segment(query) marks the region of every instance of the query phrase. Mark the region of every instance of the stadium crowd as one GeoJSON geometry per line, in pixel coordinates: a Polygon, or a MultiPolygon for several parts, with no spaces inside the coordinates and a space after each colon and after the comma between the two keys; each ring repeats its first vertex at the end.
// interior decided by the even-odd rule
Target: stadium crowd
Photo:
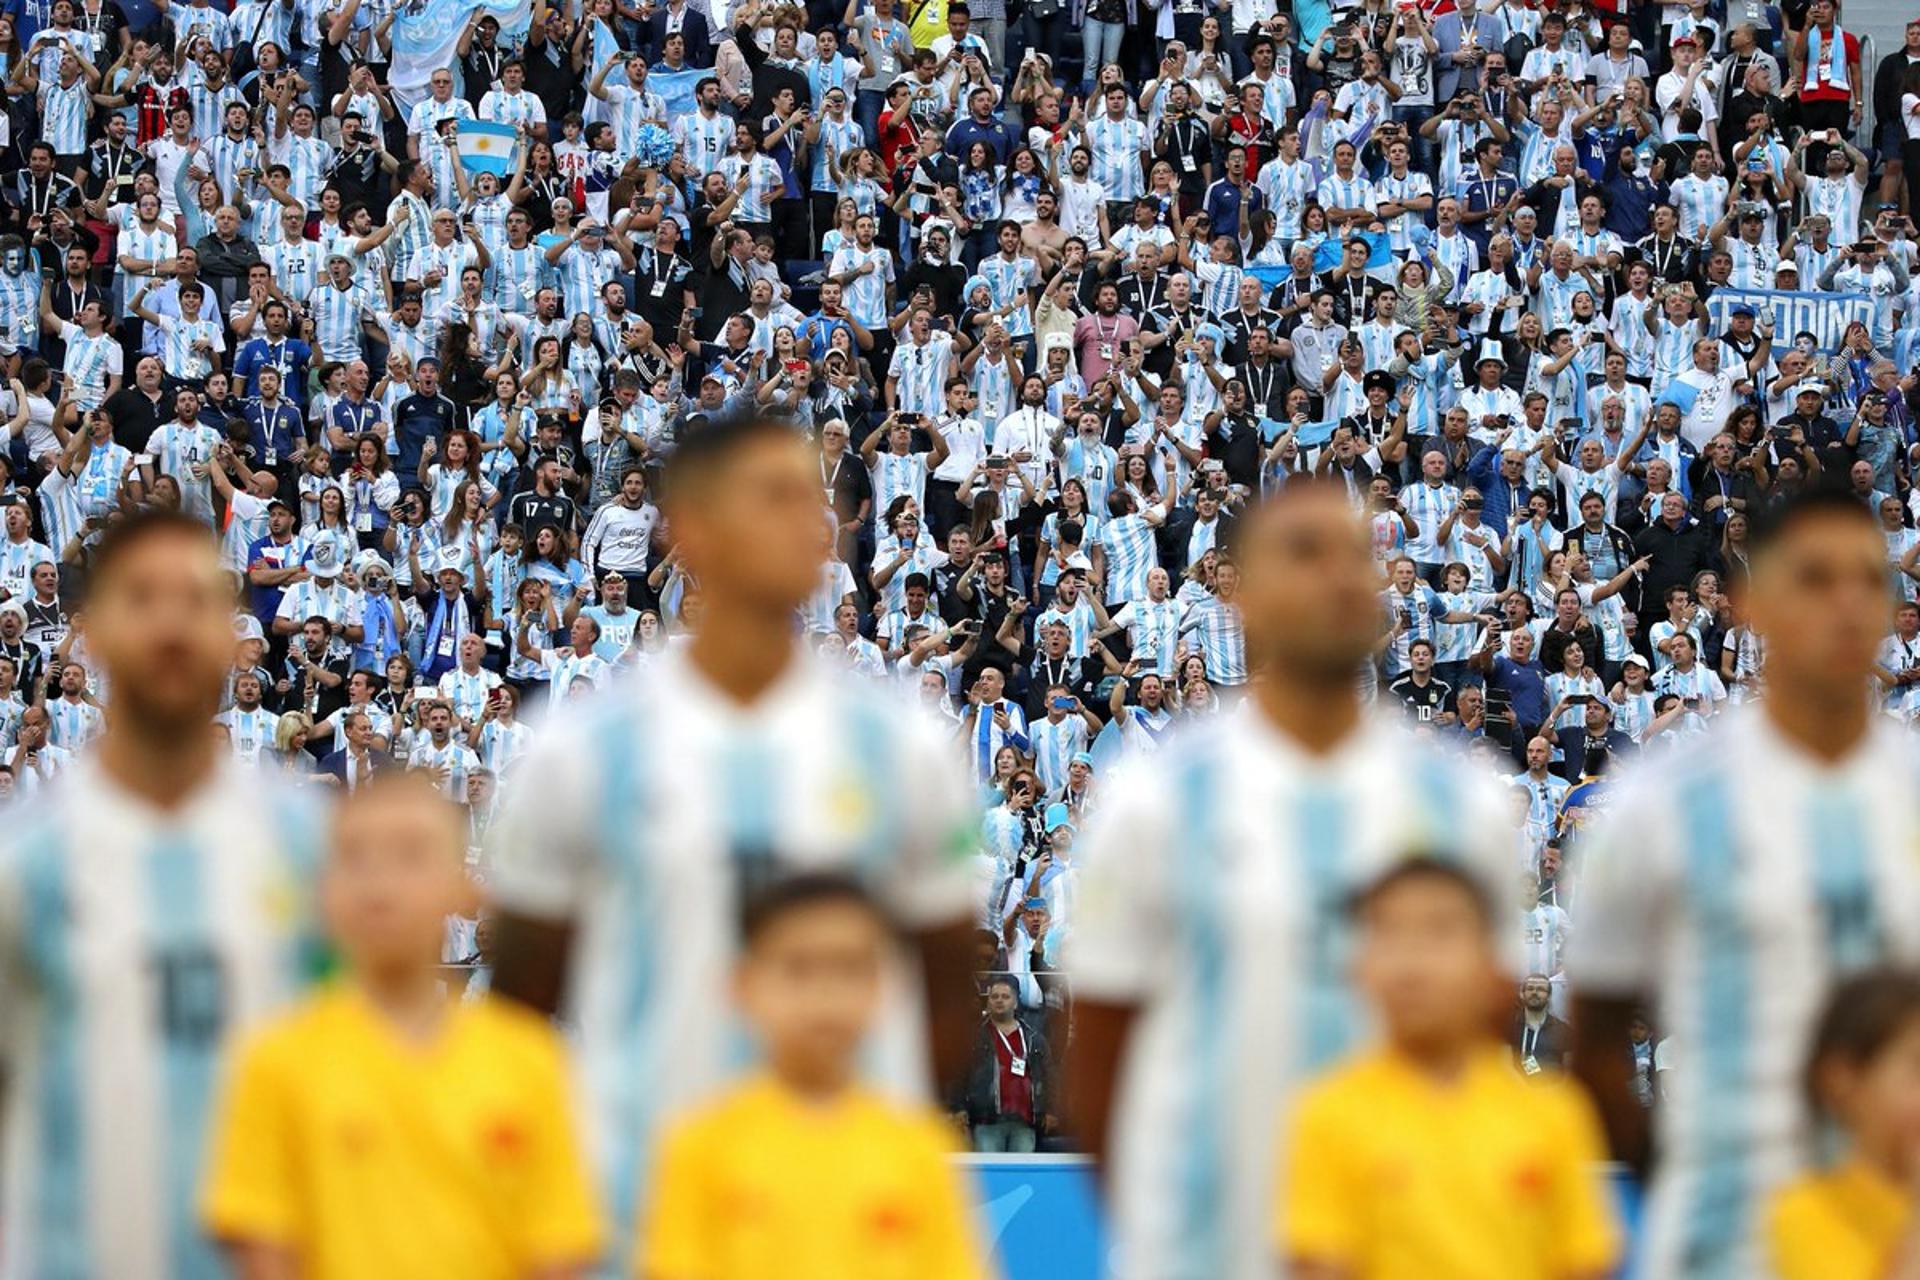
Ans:
{"type": "MultiPolygon", "coordinates": [[[[101,529],[138,505],[179,506],[215,527],[247,595],[220,733],[245,760],[350,792],[388,766],[431,771],[470,812],[476,840],[540,713],[654,659],[700,625],[701,599],[651,498],[661,460],[703,425],[772,414],[815,443],[836,554],[800,625],[815,648],[945,721],[971,762],[993,886],[978,920],[986,1006],[974,1070],[952,1099],[982,1149],[1030,1150],[1059,1130],[1044,1017],[1069,1005],[1060,959],[1074,928],[1076,838],[1114,762],[1238,701],[1249,676],[1231,548],[1239,511],[1302,474],[1332,476],[1369,516],[1387,636],[1355,681],[1511,786],[1530,971],[1515,1009],[1514,1058],[1529,1072],[1565,1058],[1560,948],[1579,916],[1560,874],[1613,765],[1765,691],[1765,656],[1735,605],[1750,517],[1821,475],[1842,475],[1885,526],[1890,602],[1880,677],[1889,714],[1920,710],[1920,499],[1911,480],[1920,450],[1920,21],[1874,66],[1829,1],[1631,6],[1228,0],[948,0],[941,25],[885,1],[536,5],[519,31],[476,7],[450,65],[410,104],[386,85],[394,6],[375,0],[162,4],[138,27],[111,0],[57,1],[0,17],[7,100],[0,345],[8,380],[0,582],[0,790],[29,795],[84,752],[111,697],[70,612],[101,529]],[[1844,328],[1778,332],[1768,289],[1866,300],[1844,328]],[[512,160],[480,163],[463,123],[509,125],[512,160]]],[[[446,959],[473,963],[486,948],[470,919],[450,927],[446,959]]],[[[1632,1050],[1651,1105],[1662,1062],[1646,1027],[1632,1050]]]]}

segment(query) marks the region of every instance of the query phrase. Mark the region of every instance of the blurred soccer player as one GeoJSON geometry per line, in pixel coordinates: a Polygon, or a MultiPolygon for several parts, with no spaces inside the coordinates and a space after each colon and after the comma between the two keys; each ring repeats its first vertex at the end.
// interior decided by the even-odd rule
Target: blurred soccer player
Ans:
{"type": "Polygon", "coordinates": [[[1449,864],[1415,858],[1389,871],[1357,904],[1356,983],[1380,1023],[1381,1041],[1310,1086],[1292,1113],[1275,1226],[1277,1248],[1292,1280],[1422,1280],[1440,1274],[1522,1280],[1598,1280],[1610,1274],[1620,1249],[1599,1167],[1604,1145],[1596,1114],[1584,1092],[1557,1078],[1529,1079],[1514,1069],[1509,1049],[1491,1029],[1511,1010],[1512,990],[1498,958],[1489,899],[1474,881],[1449,864]]]}
{"type": "Polygon", "coordinates": [[[461,814],[423,774],[381,774],[337,810],[320,892],[326,927],[344,962],[342,980],[247,1037],[239,1047],[214,1130],[202,1210],[208,1232],[224,1244],[241,1280],[361,1280],[372,1275],[452,1280],[557,1280],[580,1275],[599,1254],[601,1230],[571,1109],[563,1051],[550,1023],[520,1006],[485,998],[465,1002],[446,990],[438,967],[446,916],[472,913],[475,891],[465,872],[466,826],[461,814]]]}
{"type": "Polygon", "coordinates": [[[1832,994],[1814,1036],[1806,1080],[1814,1102],[1842,1135],[1829,1165],[1807,1172],[1775,1193],[1766,1215],[1770,1272],[1778,1280],[1911,1280],[1920,1275],[1920,1042],[1920,976],[1909,970],[1875,969],[1850,978],[1832,994]]]}
{"type": "MultiPolygon", "coordinates": [[[[971,871],[978,827],[968,788],[939,734],[889,696],[828,668],[797,641],[793,618],[821,584],[830,536],[816,459],[789,425],[752,420],[704,427],[677,448],[665,478],[663,505],[684,569],[698,585],[704,618],[690,641],[555,724],[517,767],[518,779],[491,833],[495,849],[490,886],[497,905],[494,989],[546,1011],[563,1007],[577,1027],[595,1143],[611,1212],[626,1224],[638,1200],[657,1116],[715,1084],[749,1052],[726,999],[742,893],[793,869],[841,868],[859,875],[916,942],[927,991],[948,1012],[934,1017],[944,1078],[963,1065],[974,1015],[970,921],[981,889],[971,871]]],[[[898,982],[869,1058],[878,1077],[904,1087],[928,1085],[924,1038],[929,1018],[898,982]]]]}
{"type": "Polygon", "coordinates": [[[934,1280],[986,1280],[961,1176],[951,1161],[952,1131],[935,1116],[888,1100],[858,1084],[857,1054],[878,1010],[889,930],[871,898],[850,878],[815,873],[772,886],[748,908],[734,996],[764,1056],[765,1069],[673,1125],[663,1142],[635,1274],[645,1280],[841,1280],[851,1274],[934,1280]]]}
{"type": "Polygon", "coordinates": [[[1299,483],[1245,517],[1234,539],[1250,664],[1257,675],[1249,708],[1171,740],[1153,758],[1151,774],[1113,784],[1076,858],[1084,864],[1072,958],[1077,1038],[1068,1062],[1079,1133],[1097,1157],[1112,1156],[1107,1185],[1117,1240],[1115,1273],[1126,1280],[1249,1280],[1272,1275],[1269,1222],[1276,1192],[1272,1140],[1288,1087],[1349,1049],[1360,1019],[1346,978],[1350,897],[1411,847],[1466,861],[1500,893],[1512,885],[1508,808],[1485,780],[1415,740],[1396,719],[1364,711],[1357,678],[1384,633],[1368,533],[1338,487],[1299,483]]]}
{"type": "Polygon", "coordinates": [[[1655,1280],[1742,1280],[1765,1272],[1758,1252],[1760,1207],[1771,1188],[1803,1166],[1810,1136],[1800,1073],[1825,994],[1834,980],[1873,964],[1912,959],[1920,948],[1919,761],[1906,732],[1871,710],[1869,689],[1878,645],[1889,619],[1884,537],[1869,510],[1846,493],[1818,486],[1753,520],[1746,612],[1766,654],[1764,700],[1718,717],[1708,732],[1662,754],[1623,781],[1575,866],[1580,917],[1566,962],[1574,1003],[1575,1069],[1595,1091],[1618,1156],[1643,1166],[1649,1153],[1647,1113],[1632,1096],[1627,1029],[1635,1008],[1652,1000],[1661,1032],[1683,1049],[1660,1110],[1659,1159],[1648,1206],[1645,1274],[1655,1280]]]}
{"type": "Polygon", "coordinates": [[[5,1056],[5,1188],[0,1275],[21,1280],[157,1279],[217,1275],[219,1261],[192,1211],[218,1044],[224,1032],[290,996],[318,957],[307,900],[316,851],[312,813],[216,748],[209,726],[233,661],[232,598],[206,525],[180,514],[154,512],[127,518],[106,531],[98,547],[85,614],[87,643],[112,691],[105,731],[89,755],[8,824],[0,867],[0,1054],[5,1056]]]}

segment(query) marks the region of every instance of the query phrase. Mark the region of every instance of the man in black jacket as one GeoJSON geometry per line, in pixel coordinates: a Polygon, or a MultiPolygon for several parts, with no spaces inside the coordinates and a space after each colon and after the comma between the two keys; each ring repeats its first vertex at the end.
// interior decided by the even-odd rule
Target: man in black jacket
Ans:
{"type": "Polygon", "coordinates": [[[1571,1031],[1569,1024],[1548,1012],[1552,991],[1550,980],[1544,974],[1527,975],[1521,987],[1519,1006],[1515,1014],[1511,1035],[1516,1064],[1526,1074],[1535,1074],[1542,1070],[1564,1070],[1570,1057],[1571,1031]]]}
{"type": "Polygon", "coordinates": [[[966,1078],[954,1092],[952,1108],[957,1119],[971,1127],[974,1150],[981,1152],[1032,1153],[1042,1133],[1053,1134],[1059,1123],[1053,1109],[1053,1059],[1045,1036],[1034,1023],[1020,1016],[1015,983],[1010,977],[996,976],[989,981],[986,996],[987,1014],[980,1024],[966,1078]]]}
{"type": "Polygon", "coordinates": [[[1595,697],[1585,704],[1583,725],[1558,730],[1556,740],[1564,758],[1551,768],[1570,783],[1578,783],[1582,778],[1617,768],[1638,747],[1629,736],[1612,727],[1613,704],[1605,698],[1595,697]],[[1601,759],[1595,760],[1596,753],[1604,753],[1601,759]]]}
{"type": "Polygon", "coordinates": [[[1643,631],[1664,617],[1665,594],[1670,585],[1690,586],[1694,574],[1711,566],[1713,547],[1709,526],[1689,516],[1685,496],[1671,490],[1662,497],[1659,515],[1634,538],[1635,557],[1645,556],[1651,561],[1641,581],[1640,621],[1643,631]]]}

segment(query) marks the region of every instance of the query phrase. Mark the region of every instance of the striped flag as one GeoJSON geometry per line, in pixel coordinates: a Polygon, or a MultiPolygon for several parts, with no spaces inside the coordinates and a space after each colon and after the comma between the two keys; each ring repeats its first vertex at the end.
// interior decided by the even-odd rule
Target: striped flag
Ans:
{"type": "Polygon", "coordinates": [[[457,140],[461,162],[469,174],[491,173],[504,178],[512,169],[518,137],[513,125],[477,120],[459,120],[457,127],[457,140]]]}

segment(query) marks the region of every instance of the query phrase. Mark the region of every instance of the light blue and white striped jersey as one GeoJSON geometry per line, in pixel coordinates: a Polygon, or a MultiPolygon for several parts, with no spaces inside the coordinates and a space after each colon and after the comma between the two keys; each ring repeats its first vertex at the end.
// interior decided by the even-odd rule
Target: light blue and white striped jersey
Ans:
{"type": "MultiPolygon", "coordinates": [[[[905,608],[905,579],[915,573],[931,574],[933,569],[948,562],[946,554],[939,550],[930,532],[923,528],[916,538],[911,555],[880,590],[885,613],[891,614],[905,608]]],[[[880,565],[890,564],[903,550],[898,534],[887,533],[877,537],[873,563],[880,565]]]]}
{"type": "Polygon", "coordinates": [[[1661,1158],[1648,1199],[1642,1244],[1645,1275],[1731,1280],[1766,1274],[1761,1231],[1769,1192],[1812,1160],[1816,1125],[1806,1109],[1802,1080],[1813,1026],[1834,983],[1864,967],[1920,961],[1920,864],[1914,857],[1914,832],[1920,829],[1920,766],[1909,734],[1876,716],[1867,739],[1838,764],[1824,767],[1781,736],[1758,707],[1728,711],[1702,735],[1650,754],[1619,781],[1603,814],[1584,838],[1578,885],[1579,927],[1569,946],[1568,973],[1576,988],[1604,998],[1650,998],[1680,1068],[1668,1073],[1666,1102],[1654,1115],[1661,1158]]]}
{"type": "Polygon", "coordinates": [[[247,105],[245,94],[229,81],[215,91],[201,78],[187,86],[189,102],[193,112],[195,138],[213,139],[223,133],[226,106],[234,104],[247,105]]]}
{"type": "Polygon", "coordinates": [[[451,704],[457,718],[471,722],[480,721],[490,692],[501,684],[500,675],[483,667],[471,675],[457,667],[442,674],[437,685],[439,696],[451,704]]]}
{"type": "Polygon", "coordinates": [[[1239,265],[1214,261],[1210,257],[1196,261],[1194,273],[1197,286],[1195,301],[1202,310],[1216,317],[1223,317],[1238,305],[1240,285],[1245,273],[1239,265]]]}
{"type": "Polygon", "coordinates": [[[1690,172],[1671,183],[1671,195],[1678,214],[1678,232],[1681,237],[1698,242],[1702,240],[1706,232],[1719,218],[1724,209],[1729,186],[1725,178],[1715,175],[1702,179],[1690,172]]]}
{"type": "Polygon", "coordinates": [[[911,496],[918,507],[924,509],[925,483],[929,472],[928,463],[931,453],[922,452],[899,455],[884,451],[876,454],[868,469],[873,491],[873,509],[876,528],[895,497],[905,494],[911,496]]]}
{"type": "Polygon", "coordinates": [[[1615,729],[1637,742],[1655,717],[1654,695],[1648,690],[1636,694],[1622,689],[1622,700],[1613,701],[1615,729]]]}
{"type": "MultiPolygon", "coordinates": [[[[887,286],[895,279],[891,253],[877,242],[871,249],[861,250],[856,243],[843,244],[834,254],[827,275],[835,277],[860,270],[871,262],[875,268],[844,286],[843,298],[847,313],[864,327],[884,323],[887,315],[887,286]]],[[[922,412],[937,413],[941,401],[937,385],[934,406],[922,412]]],[[[935,333],[932,340],[939,342],[946,335],[935,333]]],[[[907,350],[910,344],[904,344],[898,350],[907,350]]]]}
{"type": "Polygon", "coordinates": [[[1403,592],[1391,585],[1382,591],[1381,596],[1385,613],[1397,624],[1403,620],[1406,625],[1393,636],[1384,664],[1388,675],[1393,676],[1405,671],[1410,665],[1409,649],[1413,640],[1424,639],[1437,644],[1437,627],[1446,610],[1437,592],[1424,582],[1416,579],[1408,592],[1403,592]]]}
{"type": "Polygon", "coordinates": [[[444,775],[440,780],[447,796],[456,802],[465,802],[467,777],[480,767],[479,757],[465,744],[464,736],[451,732],[445,745],[436,746],[429,735],[422,732],[415,739],[406,757],[406,766],[412,770],[444,775]]]}
{"type": "Polygon", "coordinates": [[[566,698],[576,682],[582,682],[597,687],[603,686],[612,672],[608,662],[593,651],[582,659],[570,646],[562,649],[542,650],[542,663],[549,674],[550,697],[556,701],[566,698]]]}
{"type": "Polygon", "coordinates": [[[1318,186],[1319,201],[1324,208],[1364,209],[1370,212],[1377,208],[1378,200],[1372,184],[1361,171],[1356,170],[1351,178],[1340,178],[1337,173],[1329,174],[1318,186]]]}
{"type": "MultiPolygon", "coordinates": [[[[1478,644],[1484,625],[1477,622],[1437,622],[1433,629],[1436,662],[1466,662],[1478,644]]],[[[1435,595],[1441,613],[1482,613],[1493,608],[1497,596],[1484,588],[1461,592],[1440,592],[1435,595]]]]}
{"type": "Polygon", "coordinates": [[[234,758],[247,765],[258,765],[263,751],[270,751],[274,746],[278,716],[263,707],[257,707],[251,711],[244,711],[235,705],[215,716],[214,723],[226,726],[229,738],[229,748],[234,758]]]}
{"type": "Polygon", "coordinates": [[[314,290],[307,303],[314,320],[316,344],[327,361],[352,361],[362,357],[362,324],[364,320],[378,318],[371,298],[365,290],[353,284],[343,291],[329,281],[314,290]]]}
{"type": "Polygon", "coordinates": [[[97,408],[105,401],[108,378],[123,373],[123,359],[120,345],[109,331],[90,338],[77,324],[62,321],[59,332],[66,345],[62,371],[75,388],[74,400],[84,411],[97,408]]]}
{"type": "MultiPolygon", "coordinates": [[[[954,366],[952,337],[935,330],[924,345],[908,340],[895,347],[887,376],[898,380],[896,404],[899,411],[918,413],[929,419],[946,417],[944,384],[954,366]]],[[[841,271],[838,256],[831,274],[841,271]]]]}
{"type": "Polygon", "coordinates": [[[258,143],[249,134],[236,139],[219,131],[216,136],[211,135],[211,141],[205,144],[204,150],[213,174],[221,189],[222,199],[231,203],[242,186],[237,172],[243,167],[259,171],[264,169],[258,143]]]}
{"type": "Polygon", "coordinates": [[[1267,197],[1267,207],[1276,214],[1276,238],[1287,242],[1300,235],[1302,213],[1308,195],[1314,191],[1317,181],[1312,167],[1301,160],[1290,164],[1276,156],[1262,163],[1256,183],[1267,197]]]}
{"type": "Polygon", "coordinates": [[[604,247],[596,251],[587,249],[584,244],[575,243],[566,250],[552,268],[563,295],[563,314],[596,313],[600,307],[599,290],[621,271],[621,263],[616,251],[604,247]]]}
{"type": "Polygon", "coordinates": [[[527,753],[533,741],[533,732],[528,726],[516,720],[511,725],[496,719],[486,723],[482,728],[478,753],[483,767],[493,771],[497,777],[504,777],[508,768],[527,753]]]}
{"type": "Polygon", "coordinates": [[[1148,145],[1145,127],[1139,120],[1127,117],[1116,120],[1104,114],[1087,121],[1084,127],[1086,142],[1091,154],[1089,177],[1103,189],[1109,202],[1133,201],[1145,194],[1145,180],[1140,160],[1148,145]]]}
{"type": "Polygon", "coordinates": [[[1143,673],[1155,673],[1169,679],[1174,672],[1180,627],[1186,608],[1177,598],[1170,598],[1156,602],[1143,596],[1129,601],[1111,615],[1111,621],[1127,630],[1132,658],[1139,662],[1143,673]]]}
{"type": "Polygon", "coordinates": [[[1456,487],[1443,481],[1436,485],[1423,481],[1402,487],[1399,496],[1402,507],[1415,523],[1417,532],[1409,538],[1405,552],[1417,561],[1428,563],[1439,562],[1444,552],[1437,538],[1440,527],[1459,504],[1460,492],[1456,487]]]}
{"type": "Polygon", "coordinates": [[[1111,605],[1146,599],[1148,594],[1147,578],[1152,569],[1159,566],[1156,526],[1139,512],[1107,521],[1097,536],[1106,558],[1106,604],[1111,605]]]}
{"type": "Polygon", "coordinates": [[[679,116],[673,121],[672,132],[684,156],[688,172],[704,174],[717,170],[733,149],[736,127],[731,116],[716,112],[711,118],[701,109],[691,113],[679,116]]]}
{"type": "Polygon", "coordinates": [[[536,245],[530,243],[518,249],[508,244],[492,251],[492,264],[490,268],[492,299],[504,312],[525,316],[534,314],[534,297],[548,276],[543,251],[536,245]]]}
{"type": "Polygon", "coordinates": [[[1110,1179],[1115,1280],[1265,1280],[1273,1275],[1269,1222],[1280,1196],[1273,1153],[1287,1103],[1299,1083],[1364,1041],[1364,1004],[1347,985],[1353,939],[1348,902],[1396,861],[1419,853],[1463,862],[1506,910],[1517,911],[1512,872],[1513,826],[1501,797],[1482,775],[1417,740],[1403,727],[1374,714],[1329,756],[1307,753],[1244,707],[1161,735],[1159,751],[1121,764],[1074,856],[1082,867],[1070,963],[1076,996],[1139,1007],[1121,1071],[1110,1179]]]}
{"type": "MultiPolygon", "coordinates": [[[[1571,677],[1562,672],[1555,672],[1545,677],[1546,699],[1549,709],[1563,697],[1585,694],[1596,701],[1606,698],[1606,688],[1596,675],[1571,677]]],[[[1583,725],[1585,710],[1581,704],[1568,707],[1553,724],[1554,729],[1579,728],[1583,725]]],[[[1587,658],[1590,666],[1600,655],[1588,654],[1587,658]]]]}
{"type": "Polygon", "coordinates": [[[1573,785],[1555,774],[1549,773],[1543,778],[1536,779],[1525,771],[1510,776],[1507,781],[1510,786],[1523,790],[1528,798],[1528,821],[1551,829],[1555,825],[1561,802],[1573,785]]]}
{"type": "Polygon", "coordinates": [[[197,1280],[223,1272],[217,1251],[201,1230],[197,1207],[203,1144],[223,1039],[287,1002],[314,972],[321,951],[308,907],[322,824],[311,807],[272,781],[223,758],[211,780],[169,813],[153,809],[83,758],[9,820],[0,853],[0,1012],[6,1073],[5,1238],[0,1244],[0,1274],[44,1280],[197,1280]]]}
{"type": "Polygon", "coordinates": [[[319,243],[302,238],[294,241],[281,240],[264,247],[260,256],[272,267],[275,280],[289,297],[304,305],[323,276],[324,261],[319,243]]]}
{"type": "Polygon", "coordinates": [[[995,307],[1012,306],[1012,310],[1005,314],[1003,322],[1010,337],[1019,338],[1033,334],[1030,305],[1015,304],[1023,293],[1030,304],[1041,280],[1038,267],[1033,258],[1018,253],[1010,260],[999,252],[981,260],[976,271],[988,284],[995,307]]]}
{"type": "Polygon", "coordinates": [[[1085,488],[1090,511],[1105,513],[1108,509],[1108,501],[1118,469],[1118,452],[1099,440],[1090,444],[1077,434],[1065,440],[1061,461],[1061,480],[1079,479],[1085,488]]]}
{"type": "Polygon", "coordinates": [[[310,210],[317,207],[318,196],[333,161],[334,149],[318,136],[303,137],[290,133],[283,139],[269,139],[269,157],[288,166],[289,172],[288,193],[310,210]]]}
{"type": "Polygon", "coordinates": [[[837,122],[823,115],[819,122],[819,140],[812,145],[810,188],[815,193],[836,193],[840,190],[839,164],[842,157],[864,145],[864,135],[858,121],[849,119],[837,122]]]}
{"type": "Polygon", "coordinates": [[[1238,605],[1208,593],[1192,604],[1180,627],[1182,634],[1192,633],[1191,647],[1203,656],[1207,678],[1214,685],[1231,687],[1246,683],[1249,674],[1243,621],[1238,605]]]}
{"type": "Polygon", "coordinates": [[[194,514],[210,519],[212,515],[212,488],[208,470],[222,438],[216,430],[201,423],[185,424],[173,420],[156,428],[147,442],[146,451],[154,455],[157,473],[173,476],[180,487],[183,507],[194,514]],[[201,469],[196,478],[194,468],[201,469]]]}
{"type": "MultiPolygon", "coordinates": [[[[797,656],[774,686],[744,710],[707,683],[677,647],[583,703],[573,703],[538,733],[489,835],[494,845],[490,889],[503,911],[576,924],[574,985],[567,1002],[582,1076],[591,1153],[617,1228],[611,1257],[630,1257],[632,1221],[660,1120],[752,1062],[752,1049],[727,999],[742,893],[784,871],[837,868],[860,875],[909,930],[973,920],[986,886],[974,879],[979,811],[947,739],[888,688],[831,668],[810,653],[797,656]]],[[[918,997],[905,984],[891,988],[863,1060],[878,1085],[918,1095],[928,1086],[918,997]]]]}
{"type": "Polygon", "coordinates": [[[1654,341],[1652,390],[1655,395],[1659,394],[1671,380],[1693,367],[1692,348],[1694,342],[1705,335],[1702,323],[1694,319],[1676,325],[1663,315],[1656,319],[1657,329],[1654,341]]]}
{"type": "MultiPolygon", "coordinates": [[[[481,101],[478,113],[480,119],[505,124],[525,124],[529,126],[547,121],[544,104],[538,96],[524,89],[516,93],[496,88],[486,92],[481,101]]],[[[634,120],[633,127],[637,128],[639,120],[634,120]]],[[[610,95],[613,88],[621,86],[608,86],[610,95]]],[[[664,124],[664,112],[659,118],[664,124]]]]}
{"type": "MultiPolygon", "coordinates": [[[[477,250],[466,240],[457,236],[444,246],[431,240],[412,255],[407,272],[407,279],[419,282],[422,290],[422,314],[444,319],[444,314],[460,295],[460,275],[464,268],[477,260],[477,250]],[[427,276],[437,272],[441,277],[436,283],[428,283],[427,276]]],[[[574,308],[569,301],[569,307],[574,310],[590,310],[588,303],[574,308]]]]}
{"type": "Polygon", "coordinates": [[[161,357],[164,370],[170,376],[184,381],[199,382],[208,377],[212,369],[212,355],[224,351],[225,345],[222,326],[207,318],[191,319],[156,313],[161,337],[161,357]],[[202,341],[209,343],[209,351],[203,352],[194,345],[202,341]]]}
{"type": "Polygon", "coordinates": [[[1864,183],[1850,171],[1837,180],[1823,175],[1808,175],[1806,182],[1806,216],[1820,215],[1828,218],[1831,226],[1829,241],[1836,246],[1850,246],[1858,239],[1865,191],[1864,183]]]}
{"type": "Polygon", "coordinates": [[[36,491],[43,531],[47,538],[47,545],[56,563],[60,555],[72,540],[81,534],[84,517],[80,504],[82,495],[77,479],[62,472],[58,466],[50,466],[36,491]]]}
{"type": "Polygon", "coordinates": [[[104,728],[104,718],[100,708],[83,700],[71,700],[61,696],[48,699],[44,706],[49,719],[49,741],[55,746],[78,755],[104,728]]]}
{"type": "Polygon", "coordinates": [[[407,133],[418,137],[418,156],[432,165],[435,179],[434,206],[440,208],[451,207],[458,194],[451,177],[450,152],[443,142],[436,126],[444,119],[473,120],[476,113],[463,97],[453,96],[443,103],[429,97],[414,104],[409,116],[407,133]]]}
{"type": "Polygon", "coordinates": [[[1598,493],[1605,501],[1605,521],[1614,523],[1621,476],[1618,465],[1611,462],[1593,471],[1561,461],[1555,466],[1555,475],[1561,484],[1567,511],[1571,513],[1566,523],[1569,529],[1580,524],[1579,508],[1581,500],[1589,493],[1598,493]]]}
{"type": "Polygon", "coordinates": [[[388,243],[392,246],[392,273],[395,278],[405,278],[413,256],[431,240],[431,210],[426,202],[410,191],[402,191],[388,206],[386,221],[393,222],[398,209],[404,207],[409,211],[406,220],[400,224],[388,243]]]}
{"type": "Polygon", "coordinates": [[[1063,607],[1062,601],[1057,596],[1054,604],[1038,615],[1033,626],[1036,635],[1046,626],[1057,623],[1065,625],[1069,632],[1067,654],[1070,658],[1081,659],[1087,656],[1097,621],[1088,598],[1084,594],[1070,607],[1063,607]]]}
{"type": "Polygon", "coordinates": [[[23,599],[31,597],[31,572],[37,564],[45,562],[59,563],[58,557],[48,546],[30,538],[17,542],[9,538],[0,538],[0,589],[15,597],[23,599]]]}
{"type": "Polygon", "coordinates": [[[77,77],[70,85],[54,81],[43,82],[40,91],[42,136],[59,155],[78,156],[87,151],[87,122],[89,117],[90,89],[84,77],[77,77]]]}
{"type": "Polygon", "coordinates": [[[747,174],[747,181],[736,206],[735,217],[738,222],[768,223],[772,216],[772,202],[784,194],[784,181],[779,164],[765,154],[755,152],[750,158],[738,154],[730,155],[720,162],[718,169],[731,188],[743,171],[747,174]]]}
{"type": "Polygon", "coordinates": [[[41,279],[30,258],[23,258],[23,268],[18,274],[0,268],[0,355],[37,349],[40,335],[39,298],[41,279]]]}
{"type": "Polygon", "coordinates": [[[1566,911],[1553,904],[1537,904],[1521,914],[1521,926],[1523,953],[1522,973],[1555,976],[1561,972],[1565,945],[1571,934],[1571,920],[1566,911]]]}
{"type": "Polygon", "coordinates": [[[1074,754],[1087,750],[1089,743],[1088,727],[1081,715],[1067,711],[1057,723],[1049,717],[1033,722],[1030,727],[1029,735],[1033,750],[1035,771],[1049,800],[1057,800],[1064,792],[1069,783],[1069,765],[1074,754]]]}

